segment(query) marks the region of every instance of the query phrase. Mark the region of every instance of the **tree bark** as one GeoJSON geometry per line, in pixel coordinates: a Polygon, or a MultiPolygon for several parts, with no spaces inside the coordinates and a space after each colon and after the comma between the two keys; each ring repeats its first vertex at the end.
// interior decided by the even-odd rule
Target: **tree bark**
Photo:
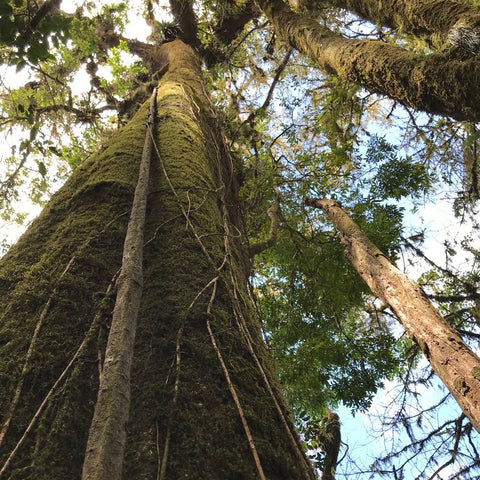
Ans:
{"type": "Polygon", "coordinates": [[[341,208],[336,201],[312,199],[306,199],[306,204],[323,210],[329,219],[340,233],[342,242],[346,248],[346,256],[374,294],[391,307],[409,335],[420,347],[436,373],[440,377],[476,430],[480,432],[480,358],[468,348],[456,330],[444,320],[430,302],[421,288],[393,265],[373,243],[362,233],[360,229],[341,208]]]}
{"type": "Polygon", "coordinates": [[[380,41],[349,39],[333,32],[308,16],[294,12],[280,0],[257,0],[258,4],[272,23],[277,34],[293,47],[309,57],[321,67],[343,79],[357,83],[372,92],[385,95],[415,109],[435,114],[450,116],[458,120],[480,120],[480,92],[477,85],[480,74],[480,63],[475,59],[459,60],[439,55],[420,55],[380,41]]]}
{"type": "Polygon", "coordinates": [[[329,409],[328,408],[326,422],[325,431],[321,438],[319,439],[322,446],[325,456],[322,472],[322,480],[335,480],[335,475],[341,443],[341,427],[339,415],[329,409]]]}
{"type": "Polygon", "coordinates": [[[130,405],[130,380],[138,313],[143,289],[143,254],[144,230],[149,184],[150,167],[153,151],[153,133],[156,111],[156,96],[157,92],[155,88],[150,101],[149,115],[146,127],[145,140],[138,177],[124,243],[121,269],[117,281],[117,295],[103,363],[101,371],[98,395],[90,428],[82,474],[83,480],[116,480],[121,478],[126,435],[125,426],[128,420],[130,405]]]}
{"type": "MultiPolygon", "coordinates": [[[[468,29],[470,34],[479,37],[480,31],[480,13],[478,9],[469,4],[450,0],[424,0],[420,1],[412,0],[331,0],[329,3],[337,7],[346,9],[380,26],[385,26],[415,35],[436,34],[444,41],[451,40],[458,36],[459,28],[468,29]]],[[[315,0],[315,4],[320,3],[315,0]]]]}
{"type": "MultiPolygon", "coordinates": [[[[262,470],[267,479],[314,479],[313,472],[301,449],[300,443],[282,399],[262,337],[247,278],[250,271],[247,242],[231,163],[214,110],[209,100],[193,51],[179,40],[166,44],[171,65],[158,84],[157,109],[158,126],[153,141],[157,156],[152,165],[145,234],[143,296],[139,313],[132,368],[130,418],[127,424],[123,479],[153,478],[258,479],[262,470]]],[[[36,419],[5,473],[8,479],[80,478],[88,431],[99,386],[99,368],[104,354],[112,307],[111,299],[103,294],[121,265],[122,247],[141,155],[148,106],[143,106],[125,128],[75,173],[13,249],[0,261],[0,383],[2,390],[0,413],[8,411],[38,314],[56,286],[56,292],[44,324],[40,330],[19,401],[13,414],[0,457],[0,468],[35,415],[36,419]],[[58,277],[75,253],[75,260],[68,273],[58,277]],[[76,354],[85,337],[87,341],[81,353],[76,354]],[[72,357],[76,361],[62,377],[72,357]]]]}

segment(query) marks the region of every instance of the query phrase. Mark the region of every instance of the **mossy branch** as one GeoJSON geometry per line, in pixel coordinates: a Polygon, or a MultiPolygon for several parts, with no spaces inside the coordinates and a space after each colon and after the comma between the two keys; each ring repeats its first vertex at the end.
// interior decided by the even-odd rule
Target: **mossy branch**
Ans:
{"type": "Polygon", "coordinates": [[[275,245],[278,236],[278,232],[280,221],[279,217],[280,207],[280,194],[279,190],[277,186],[275,186],[275,199],[273,203],[270,207],[267,212],[270,222],[270,227],[269,234],[268,238],[264,241],[253,244],[249,246],[249,253],[250,257],[252,257],[275,245]]]}
{"type": "Polygon", "coordinates": [[[477,87],[477,80],[480,74],[480,65],[474,57],[462,61],[442,55],[421,55],[382,41],[350,39],[336,33],[309,16],[296,13],[281,0],[257,0],[257,3],[271,22],[277,34],[290,45],[313,60],[318,66],[342,79],[359,84],[371,92],[385,95],[408,106],[431,113],[450,116],[458,120],[470,120],[477,121],[480,117],[480,94],[477,87]]]}

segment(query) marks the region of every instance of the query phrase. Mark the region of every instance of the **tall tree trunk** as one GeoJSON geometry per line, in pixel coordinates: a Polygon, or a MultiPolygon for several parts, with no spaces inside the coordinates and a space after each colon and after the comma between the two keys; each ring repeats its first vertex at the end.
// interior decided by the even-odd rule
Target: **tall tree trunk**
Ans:
{"type": "Polygon", "coordinates": [[[157,89],[155,88],[150,101],[149,115],[146,127],[145,139],[139,171],[123,248],[122,265],[116,282],[117,294],[100,377],[99,389],[89,433],[83,469],[82,478],[86,480],[115,480],[121,478],[126,436],[125,427],[128,420],[130,405],[130,382],[137,322],[143,288],[143,254],[144,232],[149,183],[150,168],[153,151],[153,130],[156,113],[156,103],[157,89]]]}
{"type": "Polygon", "coordinates": [[[341,208],[335,201],[311,199],[307,199],[306,204],[322,209],[340,233],[342,241],[346,248],[346,256],[376,296],[390,306],[410,337],[419,345],[434,370],[452,394],[465,414],[470,420],[475,429],[480,432],[480,358],[469,349],[456,330],[443,319],[428,299],[420,287],[394,266],[372,242],[362,233],[360,229],[341,208]]]}
{"type": "MultiPolygon", "coordinates": [[[[477,47],[480,47],[480,13],[477,8],[468,3],[449,0],[400,0],[330,0],[329,3],[337,7],[346,9],[378,25],[385,26],[416,35],[434,34],[440,37],[442,41],[461,39],[459,29],[468,30],[470,36],[477,36],[477,47]]],[[[318,0],[310,3],[318,4],[318,0]]]]}
{"type": "MultiPolygon", "coordinates": [[[[262,338],[247,279],[250,268],[247,245],[232,166],[213,107],[209,100],[192,50],[178,40],[167,44],[170,66],[158,85],[157,126],[154,138],[154,150],[145,231],[143,299],[139,314],[132,369],[130,420],[127,426],[123,478],[288,479],[314,478],[282,400],[262,338]]],[[[96,399],[112,307],[111,295],[105,295],[120,266],[122,246],[143,144],[148,106],[143,106],[128,125],[74,174],[18,243],[0,262],[1,349],[0,370],[1,410],[10,420],[1,451],[0,466],[8,463],[3,477],[13,479],[80,478],[88,431],[96,399]],[[21,396],[13,409],[12,400],[20,384],[21,396]],[[31,351],[26,369],[22,369],[29,346],[31,351]]]]}
{"type": "Polygon", "coordinates": [[[349,39],[335,33],[308,16],[293,12],[282,0],[257,0],[258,4],[272,23],[277,34],[292,46],[315,61],[319,66],[343,79],[357,83],[372,92],[386,95],[408,106],[435,114],[450,116],[458,120],[480,120],[480,90],[476,87],[480,76],[480,63],[474,58],[462,61],[439,55],[420,55],[381,41],[349,39]]]}

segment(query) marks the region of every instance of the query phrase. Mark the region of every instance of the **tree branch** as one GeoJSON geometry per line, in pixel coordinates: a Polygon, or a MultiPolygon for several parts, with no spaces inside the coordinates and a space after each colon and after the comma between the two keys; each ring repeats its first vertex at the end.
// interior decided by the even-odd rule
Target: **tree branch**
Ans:
{"type": "Polygon", "coordinates": [[[247,125],[252,124],[258,112],[266,110],[270,104],[273,97],[273,94],[276,87],[280,80],[280,78],[286,67],[293,52],[290,48],[282,61],[275,70],[275,74],[266,97],[261,107],[251,112],[247,118],[241,125],[247,125]]]}
{"type": "Polygon", "coordinates": [[[179,34],[179,38],[192,47],[197,50],[199,50],[201,45],[198,36],[198,30],[197,19],[193,7],[193,2],[189,0],[170,0],[170,9],[174,19],[174,21],[180,30],[179,34]]]}
{"type": "Polygon", "coordinates": [[[46,0],[40,7],[27,25],[24,31],[17,41],[23,44],[27,43],[33,33],[39,24],[46,16],[50,15],[55,12],[58,8],[62,0],[46,0]]]}
{"type": "Polygon", "coordinates": [[[274,188],[275,192],[275,199],[273,203],[270,207],[267,212],[270,222],[270,226],[269,235],[267,240],[253,244],[249,246],[249,253],[250,257],[252,257],[271,247],[276,243],[278,235],[279,220],[280,200],[280,193],[278,188],[275,184],[274,188]]]}
{"type": "Polygon", "coordinates": [[[477,87],[477,80],[480,76],[480,63],[473,58],[463,61],[440,55],[421,55],[382,41],[350,39],[336,33],[309,16],[296,13],[281,0],[257,0],[257,3],[271,22],[276,32],[281,38],[316,62],[318,66],[342,79],[357,83],[373,93],[378,93],[399,101],[408,106],[431,113],[450,116],[458,120],[470,120],[477,121],[480,117],[480,92],[477,87]],[[389,72],[388,81],[385,76],[385,71],[389,72]]]}

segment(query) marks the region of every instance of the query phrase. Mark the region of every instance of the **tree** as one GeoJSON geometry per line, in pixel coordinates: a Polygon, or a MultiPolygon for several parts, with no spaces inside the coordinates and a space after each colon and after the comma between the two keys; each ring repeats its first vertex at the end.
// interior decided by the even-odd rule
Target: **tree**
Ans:
{"type": "Polygon", "coordinates": [[[384,254],[374,245],[369,240],[336,202],[322,199],[307,199],[306,204],[322,209],[339,231],[346,250],[347,257],[375,295],[391,307],[407,332],[420,347],[435,371],[446,385],[476,429],[480,430],[479,415],[477,411],[478,385],[478,374],[480,370],[480,359],[463,341],[455,329],[443,319],[428,299],[422,289],[388,261],[384,254]]]}
{"type": "MultiPolygon", "coordinates": [[[[151,186],[146,234],[147,244],[143,315],[139,322],[133,371],[132,400],[124,475],[135,478],[145,475],[198,475],[199,468],[207,478],[231,476],[282,478],[307,478],[312,476],[272,376],[255,319],[246,281],[249,265],[230,158],[220,138],[218,121],[212,114],[193,55],[178,39],[168,45],[169,68],[158,86],[158,128],[154,141],[157,154],[151,186]],[[232,432],[243,431],[245,442],[243,446],[232,432]],[[277,431],[272,430],[271,412],[278,418],[277,431]],[[154,398],[165,398],[155,406],[154,398]]],[[[15,404],[5,398],[10,424],[4,439],[4,451],[11,451],[19,441],[24,444],[4,470],[14,479],[33,460],[26,473],[29,478],[78,476],[83,461],[78,449],[83,450],[97,389],[99,369],[96,336],[106,327],[99,326],[103,311],[94,297],[107,289],[120,265],[119,253],[138,166],[131,158],[139,158],[144,135],[145,108],[115,137],[97,159],[93,158],[73,176],[22,240],[5,258],[3,317],[16,336],[20,327],[15,312],[20,291],[34,278],[67,260],[60,274],[50,273],[42,288],[38,283],[34,300],[28,309],[30,322],[22,326],[28,330],[36,317],[36,332],[28,348],[37,359],[21,360],[29,335],[25,334],[4,346],[10,360],[3,362],[5,391],[32,391],[31,403],[25,403],[25,392],[15,404]],[[35,413],[36,432],[45,432],[41,437],[20,439],[35,413]],[[44,365],[52,347],[62,348],[43,381],[44,365]],[[39,241],[44,244],[41,262],[31,265],[27,258],[40,253],[29,249],[39,241]],[[63,384],[51,389],[73,356],[77,357],[63,384]],[[19,275],[8,281],[12,267],[19,275]],[[41,405],[48,395],[50,402],[44,410],[41,405]],[[55,237],[59,242],[57,248],[50,244],[55,237]],[[100,253],[105,247],[110,254],[100,253]]],[[[121,467],[121,458],[110,458],[112,464],[94,472],[84,472],[84,478],[119,478],[111,466],[121,467]]]]}
{"type": "MultiPolygon", "coordinates": [[[[20,68],[28,62],[36,75],[22,87],[4,92],[2,125],[23,125],[27,133],[9,159],[14,166],[0,186],[6,216],[10,213],[24,167],[32,158],[41,181],[31,183],[36,198],[47,188],[54,157],[67,161],[74,172],[0,264],[0,374],[2,423],[0,433],[0,478],[81,478],[119,478],[173,478],[315,478],[283,397],[289,397],[305,440],[316,416],[338,419],[328,408],[343,402],[353,408],[366,408],[383,380],[402,372],[402,342],[397,343],[383,320],[372,322],[362,309],[367,291],[341,259],[341,246],[329,232],[315,233],[319,222],[304,210],[302,197],[321,190],[340,192],[363,216],[370,215],[376,241],[388,256],[398,251],[402,214],[398,207],[382,203],[428,190],[434,178],[428,169],[411,159],[399,160],[382,141],[374,141],[366,170],[377,171],[376,198],[367,197],[356,182],[361,155],[356,152],[364,110],[374,108],[360,88],[387,96],[414,109],[475,122],[479,109],[475,86],[479,61],[469,52],[422,54],[380,39],[349,39],[333,15],[323,12],[323,22],[312,19],[319,2],[300,2],[306,15],[279,1],[169,2],[173,23],[160,25],[154,3],[146,2],[144,16],[152,34],[146,41],[128,38],[123,33],[128,5],[85,6],[69,16],[57,10],[58,2],[31,3],[8,2],[2,22],[10,33],[1,37],[3,57],[20,68]],[[130,314],[126,325],[117,330],[111,312],[118,311],[129,247],[122,253],[140,168],[143,144],[150,144],[151,164],[145,226],[135,228],[144,244],[143,274],[132,277],[134,289],[143,286],[138,321],[130,314]],[[320,75],[325,86],[310,88],[313,113],[304,128],[292,112],[301,101],[291,97],[281,105],[293,119],[290,124],[269,124],[268,109],[285,74],[302,76],[313,85],[320,75]],[[88,91],[76,95],[70,79],[82,69],[91,79],[88,91]],[[154,127],[145,127],[149,106],[153,106],[154,127]],[[252,84],[266,96],[252,103],[252,84]],[[34,50],[38,39],[53,49],[34,50]],[[124,63],[123,53],[135,55],[133,63],[124,63]],[[107,134],[100,147],[94,147],[100,133],[107,134]],[[72,138],[69,148],[60,145],[67,135],[72,138]],[[260,280],[248,284],[254,269],[260,280]],[[119,365],[117,375],[110,377],[110,367],[119,365]],[[82,138],[72,122],[82,123],[82,138]],[[125,337],[111,353],[120,333],[125,337]],[[258,316],[255,294],[264,318],[258,316]],[[295,48],[309,58],[307,65],[295,48]],[[121,366],[118,354],[127,355],[121,366]]],[[[332,443],[323,442],[325,475],[333,476],[341,442],[336,428],[332,443]]],[[[398,24],[358,11],[350,2],[330,2],[389,26],[398,24]]],[[[126,304],[139,302],[138,291],[126,304]]]]}

